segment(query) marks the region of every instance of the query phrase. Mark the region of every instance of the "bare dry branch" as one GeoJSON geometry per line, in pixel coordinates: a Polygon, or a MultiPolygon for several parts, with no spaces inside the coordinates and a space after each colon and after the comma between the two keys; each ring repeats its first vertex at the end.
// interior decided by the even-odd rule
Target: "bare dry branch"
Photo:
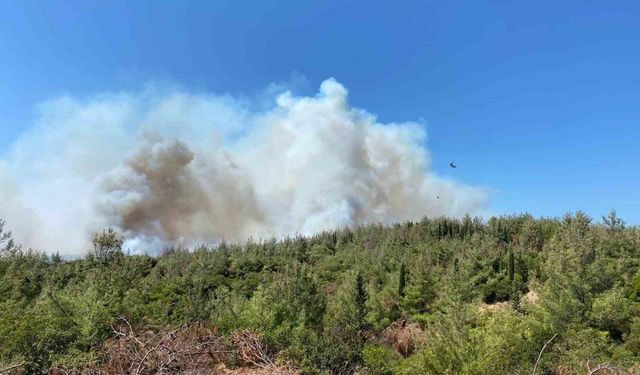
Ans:
{"type": "Polygon", "coordinates": [[[260,335],[249,330],[245,330],[233,333],[233,341],[240,351],[243,361],[252,365],[263,368],[272,368],[277,366],[274,363],[272,354],[263,343],[260,335]]]}
{"type": "Polygon", "coordinates": [[[622,375],[627,373],[626,371],[616,366],[614,366],[610,364],[600,364],[593,368],[590,367],[589,362],[587,362],[587,365],[588,375],[592,375],[598,373],[596,372],[605,371],[610,371],[614,373],[614,374],[618,374],[622,375]]]}
{"type": "Polygon", "coordinates": [[[21,362],[21,363],[10,365],[7,367],[0,369],[0,375],[7,373],[12,370],[18,369],[24,365],[24,362],[21,362]]]}
{"type": "Polygon", "coordinates": [[[547,346],[555,339],[558,334],[556,333],[545,343],[540,352],[535,363],[532,373],[532,375],[535,375],[537,370],[538,365],[541,359],[543,353],[547,346]]]}
{"type": "Polygon", "coordinates": [[[180,373],[191,370],[214,368],[218,364],[225,361],[230,352],[221,341],[214,331],[210,329],[203,323],[184,325],[177,329],[166,331],[159,329],[148,329],[144,331],[135,331],[127,318],[121,317],[118,325],[111,326],[115,337],[107,341],[103,347],[103,359],[99,373],[126,373],[140,375],[155,374],[180,373]]]}

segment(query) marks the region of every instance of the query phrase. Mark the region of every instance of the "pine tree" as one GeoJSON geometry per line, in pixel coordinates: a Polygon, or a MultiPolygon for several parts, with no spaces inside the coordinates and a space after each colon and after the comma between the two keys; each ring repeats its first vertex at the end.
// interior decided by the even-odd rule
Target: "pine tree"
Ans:
{"type": "Polygon", "coordinates": [[[59,252],[56,252],[51,255],[51,261],[53,264],[57,264],[62,263],[63,260],[62,257],[59,252]]]}
{"type": "Polygon", "coordinates": [[[605,218],[603,215],[603,222],[609,233],[614,233],[624,228],[625,223],[622,219],[618,218],[617,214],[615,210],[611,210],[611,211],[605,218]]]}
{"type": "Polygon", "coordinates": [[[368,299],[368,295],[366,289],[364,276],[359,271],[356,276],[356,280],[354,293],[354,297],[357,310],[358,317],[358,326],[359,330],[364,330],[366,327],[366,321],[367,309],[366,304],[368,299]]]}
{"type": "Polygon", "coordinates": [[[427,312],[436,298],[436,281],[433,276],[426,267],[423,267],[413,273],[409,284],[406,289],[405,294],[406,294],[402,301],[403,307],[411,314],[423,314],[427,312]]]}
{"type": "Polygon", "coordinates": [[[95,258],[101,262],[107,263],[118,257],[124,256],[122,249],[124,242],[122,236],[117,233],[114,229],[110,228],[100,234],[96,233],[93,238],[94,254],[95,258]]]}
{"type": "Polygon", "coordinates": [[[12,237],[12,233],[4,230],[5,221],[0,218],[0,255],[5,254],[14,254],[21,249],[16,245],[12,237]]]}
{"type": "Polygon", "coordinates": [[[508,271],[509,283],[513,283],[515,275],[515,264],[514,253],[513,249],[509,248],[508,261],[508,271]]]}
{"type": "Polygon", "coordinates": [[[399,275],[398,294],[401,298],[405,296],[406,278],[406,267],[403,261],[400,266],[399,273],[399,275]]]}

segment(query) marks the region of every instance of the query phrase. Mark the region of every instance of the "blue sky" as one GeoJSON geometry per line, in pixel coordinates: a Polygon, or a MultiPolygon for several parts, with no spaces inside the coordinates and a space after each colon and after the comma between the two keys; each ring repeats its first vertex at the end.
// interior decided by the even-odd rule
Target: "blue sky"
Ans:
{"type": "Polygon", "coordinates": [[[274,82],[293,82],[302,92],[313,93],[324,79],[333,76],[349,89],[351,104],[378,115],[382,122],[423,120],[426,124],[435,171],[442,175],[492,189],[491,210],[496,213],[529,212],[535,215],[555,216],[580,209],[597,218],[614,208],[631,224],[640,222],[640,3],[629,1],[502,2],[360,1],[127,1],[0,1],[0,149],[5,149],[32,124],[35,106],[46,99],[66,94],[80,96],[115,90],[137,90],[150,82],[171,82],[195,91],[226,93],[252,93],[274,82]],[[460,164],[456,171],[448,168],[450,159],[460,164]]]}

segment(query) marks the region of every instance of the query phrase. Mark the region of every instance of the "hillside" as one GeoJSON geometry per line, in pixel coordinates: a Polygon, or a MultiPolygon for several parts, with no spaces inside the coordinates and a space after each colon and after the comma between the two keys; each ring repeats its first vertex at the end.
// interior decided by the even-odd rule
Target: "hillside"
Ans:
{"type": "Polygon", "coordinates": [[[212,247],[168,250],[160,256],[125,255],[119,235],[110,230],[96,236],[93,251],[82,259],[68,260],[18,248],[0,225],[0,373],[156,374],[160,373],[213,374],[533,374],[572,374],[640,373],[640,228],[626,226],[613,212],[600,224],[580,212],[560,219],[536,219],[527,215],[482,219],[426,219],[389,226],[373,225],[278,240],[252,241],[241,244],[222,243],[212,247]]]}

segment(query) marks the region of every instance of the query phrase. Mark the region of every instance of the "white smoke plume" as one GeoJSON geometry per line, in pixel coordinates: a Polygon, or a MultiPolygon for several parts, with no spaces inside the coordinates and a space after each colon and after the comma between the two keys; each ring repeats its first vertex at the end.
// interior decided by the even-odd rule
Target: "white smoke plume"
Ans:
{"type": "Polygon", "coordinates": [[[425,216],[474,214],[486,204],[487,196],[484,190],[440,178],[430,172],[430,157],[425,147],[426,135],[422,126],[414,123],[380,124],[369,112],[348,106],[346,89],[332,78],[323,82],[315,97],[295,97],[287,92],[275,96],[275,103],[267,110],[253,110],[250,102],[231,97],[186,93],[182,91],[155,93],[151,90],[138,94],[109,94],[82,100],[66,97],[49,101],[40,106],[37,123],[18,140],[0,161],[0,218],[4,218],[18,240],[27,246],[74,256],[86,252],[92,233],[110,226],[119,229],[126,237],[126,245],[131,251],[156,253],[166,246],[216,242],[222,239],[243,240],[251,236],[255,239],[369,223],[389,223],[401,220],[417,220],[425,216]]]}

